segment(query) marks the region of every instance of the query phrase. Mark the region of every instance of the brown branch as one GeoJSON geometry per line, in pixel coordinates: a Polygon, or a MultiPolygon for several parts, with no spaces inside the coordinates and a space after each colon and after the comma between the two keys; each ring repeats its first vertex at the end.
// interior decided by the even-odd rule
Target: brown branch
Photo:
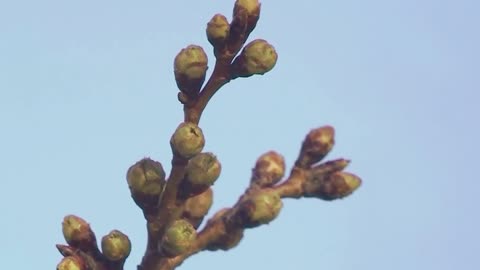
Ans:
{"type": "MultiPolygon", "coordinates": [[[[188,159],[180,157],[174,154],[172,161],[172,169],[160,202],[159,206],[154,213],[147,218],[147,229],[148,233],[147,248],[143,259],[142,264],[169,264],[167,259],[156,260],[152,257],[158,257],[158,245],[165,231],[172,222],[179,218],[183,210],[184,200],[177,199],[178,189],[185,175],[188,159]]],[[[224,85],[230,81],[229,65],[230,61],[225,60],[223,61],[216,61],[214,71],[198,97],[193,102],[193,104],[186,103],[184,106],[185,117],[185,122],[190,122],[198,124],[203,111],[210,100],[217,91],[224,85]]],[[[152,269],[148,267],[144,269],[152,269]]]]}
{"type": "Polygon", "coordinates": [[[191,122],[197,124],[199,123],[201,116],[209,101],[220,88],[231,80],[230,71],[230,65],[231,59],[225,59],[221,60],[217,60],[215,64],[214,70],[208,81],[201,92],[197,99],[191,105],[187,103],[184,107],[184,115],[185,122],[191,122]]]}
{"type": "MultiPolygon", "coordinates": [[[[206,226],[198,233],[196,241],[188,252],[173,258],[161,260],[158,261],[156,266],[148,269],[161,270],[171,270],[183,263],[187,258],[195,254],[208,249],[209,245],[216,242],[222,237],[226,236],[233,230],[243,230],[241,222],[241,217],[235,216],[239,213],[238,208],[243,200],[250,194],[256,192],[261,192],[262,188],[254,184],[250,185],[239,198],[233,207],[226,210],[221,210],[211,218],[208,221],[206,226]]],[[[291,172],[290,176],[280,185],[273,187],[273,189],[278,191],[281,195],[281,197],[298,198],[302,196],[301,183],[306,180],[307,174],[305,170],[295,167],[291,172]]],[[[264,188],[265,189],[272,189],[272,188],[264,188]]]]}

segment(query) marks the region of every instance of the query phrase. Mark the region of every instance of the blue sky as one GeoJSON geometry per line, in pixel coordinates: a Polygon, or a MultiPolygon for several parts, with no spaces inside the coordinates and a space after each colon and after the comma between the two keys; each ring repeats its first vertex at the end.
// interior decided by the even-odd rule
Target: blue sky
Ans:
{"type": "MultiPolygon", "coordinates": [[[[179,269],[373,269],[478,269],[479,220],[478,177],[479,130],[480,46],[478,31],[480,2],[472,0],[308,1],[264,1],[261,19],[251,38],[265,38],[276,47],[279,57],[277,66],[267,75],[232,81],[213,98],[200,122],[207,139],[206,150],[216,153],[223,165],[222,176],[214,187],[215,196],[214,210],[233,204],[247,185],[251,168],[259,155],[273,149],[283,154],[289,167],[294,162],[304,135],[312,128],[331,123],[337,130],[337,145],[328,158],[346,157],[354,160],[348,170],[361,176],[365,184],[348,199],[330,202],[312,199],[286,200],[280,217],[269,225],[248,231],[238,247],[228,252],[205,252],[190,258],[179,269]]],[[[65,214],[76,214],[89,221],[99,238],[115,228],[130,235],[134,247],[125,269],[135,269],[143,254],[146,235],[142,215],[130,198],[125,179],[126,168],[145,156],[161,161],[168,170],[171,156],[168,139],[183,116],[173,77],[173,58],[180,49],[190,44],[203,45],[213,63],[213,55],[204,34],[206,22],[217,12],[230,16],[234,1],[102,1],[19,1],[0,2],[0,167],[2,172],[0,204],[2,240],[0,255],[4,269],[53,269],[61,258],[53,244],[62,243],[61,220],[65,214]]]]}

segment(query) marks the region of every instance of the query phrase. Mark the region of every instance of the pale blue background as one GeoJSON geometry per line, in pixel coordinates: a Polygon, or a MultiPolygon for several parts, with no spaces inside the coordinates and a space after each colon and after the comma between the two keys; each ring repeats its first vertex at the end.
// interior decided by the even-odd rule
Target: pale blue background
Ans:
{"type": "MultiPolygon", "coordinates": [[[[313,199],[288,200],[278,219],[270,225],[249,231],[239,247],[229,252],[205,253],[192,257],[180,269],[471,269],[479,269],[479,177],[478,166],[480,59],[479,24],[480,2],[475,0],[280,1],[264,0],[261,21],[251,38],[262,37],[275,45],[279,55],[277,66],[267,75],[234,81],[223,88],[208,107],[201,125],[207,137],[206,150],[215,152],[223,163],[223,175],[215,186],[216,198],[214,210],[233,204],[246,186],[255,159],[266,150],[274,149],[284,154],[290,168],[298,152],[300,143],[309,129],[326,124],[335,125],[337,132],[337,145],[329,158],[345,157],[354,160],[348,169],[365,179],[362,188],[347,200],[325,202],[313,199]]],[[[160,161],[169,169],[170,152],[168,140],[182,116],[172,72],[173,58],[180,49],[191,43],[202,45],[214,58],[204,35],[205,23],[218,11],[230,17],[233,1],[103,1],[5,0],[0,2],[0,233],[0,261],[3,269],[54,269],[60,257],[53,244],[63,242],[60,223],[64,215],[73,213],[88,219],[99,238],[115,227],[128,234],[134,244],[126,269],[134,269],[143,254],[145,243],[144,222],[141,213],[131,201],[125,181],[125,171],[130,165],[146,155],[160,161]]]]}

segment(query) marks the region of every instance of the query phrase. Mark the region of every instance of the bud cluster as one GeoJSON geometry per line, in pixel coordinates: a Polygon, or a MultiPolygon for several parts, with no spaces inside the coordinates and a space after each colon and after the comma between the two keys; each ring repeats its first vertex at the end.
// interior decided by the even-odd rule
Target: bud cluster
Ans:
{"type": "MultiPolygon", "coordinates": [[[[174,60],[174,74],[179,93],[178,98],[184,106],[185,120],[176,129],[170,139],[172,154],[172,172],[167,183],[165,172],[161,163],[148,158],[138,161],[128,169],[126,179],[133,199],[142,210],[147,221],[148,243],[144,260],[139,268],[173,269],[187,257],[202,250],[228,250],[238,245],[247,229],[270,223],[278,216],[283,206],[282,197],[299,198],[303,196],[331,200],[343,198],[355,191],[363,183],[359,177],[343,171],[350,161],[341,159],[320,163],[333,148],[335,141],[335,129],[330,126],[324,126],[310,131],[302,144],[299,156],[289,178],[282,183],[278,184],[285,175],[286,166],[283,156],[273,150],[265,153],[258,158],[252,172],[250,185],[234,207],[221,209],[209,220],[197,239],[197,230],[213,204],[212,186],[219,177],[223,168],[214,153],[202,152],[205,145],[204,135],[198,123],[206,105],[221,86],[233,79],[265,74],[274,68],[279,57],[274,47],[264,39],[255,39],[247,44],[248,38],[259,20],[261,5],[258,0],[235,0],[231,22],[222,14],[215,14],[207,24],[206,31],[207,39],[213,47],[216,60],[212,76],[202,90],[208,68],[208,58],[203,48],[197,45],[190,45],[179,51],[174,60]]],[[[69,245],[56,245],[63,257],[56,270],[81,270],[107,268],[123,268],[123,264],[131,251],[131,243],[129,237],[116,229],[102,238],[100,251],[97,245],[95,235],[86,221],[74,215],[64,217],[62,225],[63,236],[69,245]]]]}
{"type": "MultiPolygon", "coordinates": [[[[227,18],[221,14],[215,14],[207,24],[206,30],[207,40],[213,45],[215,57],[224,64],[231,64],[230,72],[228,80],[240,77],[247,77],[257,74],[262,75],[269,71],[275,66],[278,56],[273,46],[263,39],[257,39],[246,45],[242,51],[235,59],[232,64],[232,59],[238,54],[250,34],[254,30],[260,15],[260,9],[261,5],[258,0],[237,0],[234,5],[232,22],[230,24],[227,18]]],[[[187,104],[191,101],[195,101],[205,80],[206,73],[208,66],[208,58],[202,47],[195,45],[190,45],[180,51],[175,58],[174,63],[174,72],[177,85],[181,92],[179,99],[183,104],[187,104]]]]}

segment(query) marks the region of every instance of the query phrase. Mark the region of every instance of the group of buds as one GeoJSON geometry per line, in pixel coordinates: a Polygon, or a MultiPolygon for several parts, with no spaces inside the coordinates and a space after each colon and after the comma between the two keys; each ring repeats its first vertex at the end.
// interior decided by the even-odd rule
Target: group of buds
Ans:
{"type": "Polygon", "coordinates": [[[81,218],[73,215],[69,215],[64,218],[62,225],[63,234],[68,246],[64,245],[57,245],[57,248],[64,257],[57,266],[57,270],[72,270],[99,269],[102,267],[106,270],[109,265],[118,268],[122,267],[131,250],[131,243],[128,236],[117,230],[113,230],[102,238],[101,243],[101,252],[98,248],[95,235],[87,222],[81,218]]]}
{"type": "MultiPolygon", "coordinates": [[[[263,39],[256,39],[244,45],[256,25],[260,14],[260,3],[256,0],[236,0],[231,23],[224,15],[215,14],[207,25],[206,33],[216,58],[215,69],[209,81],[202,91],[208,67],[208,57],[202,47],[193,44],[181,50],[174,59],[174,74],[179,91],[179,99],[185,106],[185,121],[179,125],[171,137],[170,144],[172,151],[172,175],[168,179],[161,163],[148,158],[143,158],[128,169],[126,178],[134,202],[142,209],[148,224],[149,242],[144,260],[148,260],[148,256],[161,256],[168,259],[177,258],[185,259],[188,255],[203,250],[227,250],[236,246],[243,237],[244,230],[269,223],[278,216],[283,206],[282,198],[314,197],[326,200],[345,198],[360,186],[362,180],[354,174],[343,172],[350,161],[341,159],[320,163],[334,146],[334,130],[330,125],[314,129],[306,136],[290,176],[282,182],[286,170],[285,159],[275,151],[270,151],[260,156],[253,169],[249,187],[233,207],[222,209],[211,218],[198,235],[197,230],[211,207],[213,200],[212,186],[221,174],[221,165],[216,156],[209,152],[202,152],[205,144],[205,139],[198,122],[201,112],[213,93],[225,83],[239,77],[247,77],[268,72],[275,66],[278,56],[273,46],[263,39]],[[194,112],[197,116],[190,117],[188,110],[199,104],[194,112]],[[217,81],[210,85],[210,80],[217,81]]],[[[116,229],[101,239],[101,252],[97,245],[95,235],[87,222],[78,217],[71,215],[64,218],[63,233],[68,245],[56,245],[65,258],[57,265],[57,270],[85,270],[89,269],[110,270],[123,269],[123,264],[130,253],[131,243],[127,236],[116,229]]],[[[148,269],[164,269],[160,267],[150,265],[148,269]]],[[[174,269],[173,264],[165,268],[174,269]]]]}
{"type": "Polygon", "coordinates": [[[359,187],[361,183],[361,179],[357,175],[342,171],[350,164],[350,160],[340,159],[320,163],[331,150],[335,142],[334,138],[335,132],[332,126],[324,126],[310,131],[303,142],[300,153],[295,165],[299,168],[306,169],[307,173],[305,180],[302,184],[302,197],[314,197],[326,200],[331,200],[343,198],[349,195],[359,187]]]}
{"type": "MultiPolygon", "coordinates": [[[[275,66],[278,56],[273,46],[263,39],[256,39],[247,44],[239,54],[238,53],[244,44],[249,35],[255,27],[260,15],[260,3],[256,0],[237,0],[234,9],[232,22],[230,24],[224,15],[220,14],[214,15],[207,25],[206,33],[209,41],[213,47],[217,61],[229,69],[226,75],[228,80],[234,79],[240,77],[247,77],[257,74],[263,74],[269,71],[275,66]]],[[[174,63],[174,73],[177,85],[183,95],[179,96],[181,101],[185,102],[189,99],[195,99],[199,93],[205,80],[206,74],[208,67],[208,57],[202,47],[195,45],[190,45],[180,51],[175,58],[174,63]]]]}

